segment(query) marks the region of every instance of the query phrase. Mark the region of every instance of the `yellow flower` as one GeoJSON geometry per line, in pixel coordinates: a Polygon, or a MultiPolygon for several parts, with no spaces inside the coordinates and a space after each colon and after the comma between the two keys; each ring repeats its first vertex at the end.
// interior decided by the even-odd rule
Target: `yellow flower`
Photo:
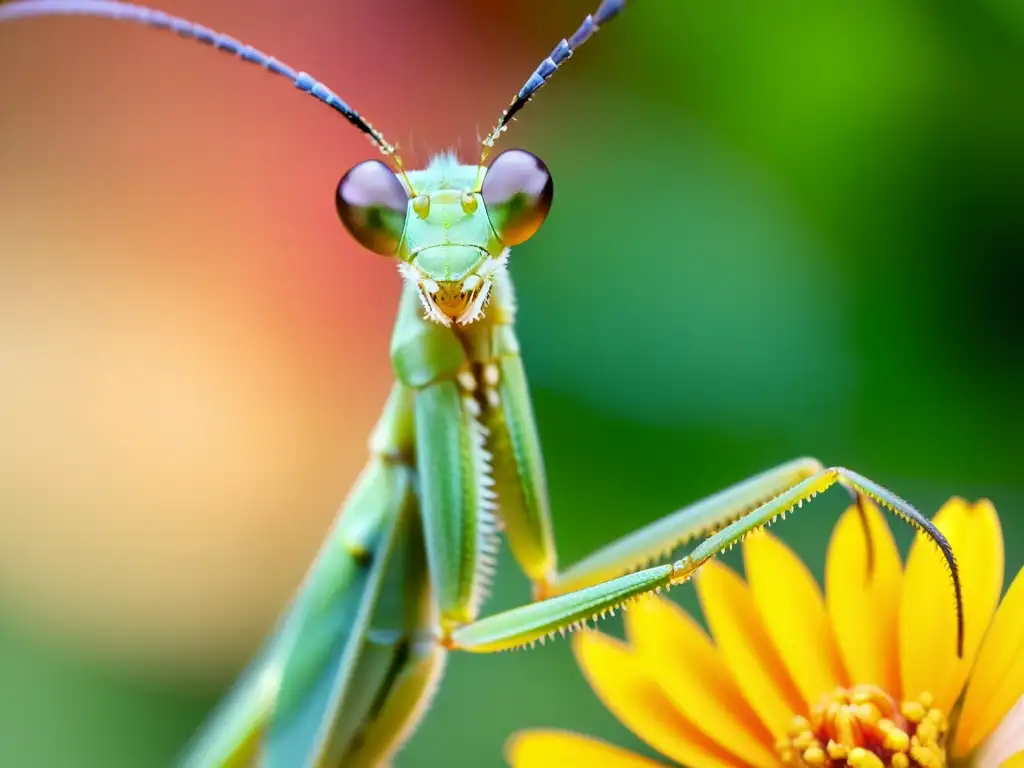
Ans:
{"type": "MultiPolygon", "coordinates": [[[[824,597],[808,569],[786,545],[763,530],[746,538],[742,544],[747,583],[720,562],[708,562],[694,581],[713,640],[675,603],[659,598],[637,601],[624,613],[628,644],[592,630],[573,635],[573,650],[591,686],[608,709],[643,741],[668,759],[695,768],[745,766],[938,768],[950,764],[1024,767],[1024,568],[1019,571],[997,611],[1004,575],[1004,549],[998,514],[987,500],[972,505],[954,497],[939,512],[933,521],[948,539],[957,558],[963,585],[965,628],[964,658],[957,658],[955,614],[949,575],[930,540],[918,535],[904,569],[888,526],[876,508],[867,508],[875,565],[870,579],[864,530],[852,506],[835,527],[827,554],[824,597]]],[[[505,753],[513,768],[534,768],[564,765],[655,768],[655,762],[582,735],[552,730],[530,730],[512,736],[505,753]]]]}

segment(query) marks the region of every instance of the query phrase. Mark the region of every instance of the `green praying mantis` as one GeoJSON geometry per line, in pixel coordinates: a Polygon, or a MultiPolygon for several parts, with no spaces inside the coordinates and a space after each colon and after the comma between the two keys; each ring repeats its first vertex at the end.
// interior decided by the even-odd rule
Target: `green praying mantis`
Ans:
{"type": "Polygon", "coordinates": [[[558,568],[542,455],[515,329],[516,301],[508,266],[510,249],[526,242],[541,226],[553,203],[553,180],[543,161],[523,149],[507,149],[487,163],[488,155],[520,110],[585,41],[622,11],[626,0],[607,0],[543,60],[484,139],[479,163],[464,165],[450,154],[436,156],[425,170],[405,171],[397,152],[371,124],[322,83],[249,46],[185,20],[139,6],[104,0],[21,0],[0,5],[0,22],[59,13],[100,16],[166,29],[254,63],[328,105],[371,139],[385,158],[363,160],[343,176],[336,191],[336,210],[344,227],[366,250],[395,259],[404,284],[391,344],[395,383],[369,443],[369,459],[292,603],[262,651],[189,748],[182,763],[190,768],[260,765],[275,768],[338,766],[349,768],[387,765],[424,718],[450,652],[490,653],[528,645],[585,625],[641,596],[686,582],[706,561],[837,483],[851,493],[864,517],[864,502],[872,498],[936,542],[952,576],[962,647],[963,615],[959,572],[948,542],[929,520],[895,494],[858,473],[805,458],[789,461],[679,510],[608,545],[567,569],[558,568]],[[501,533],[534,591],[532,603],[481,618],[501,533]],[[666,562],[676,549],[700,539],[682,558],[666,562]]]}

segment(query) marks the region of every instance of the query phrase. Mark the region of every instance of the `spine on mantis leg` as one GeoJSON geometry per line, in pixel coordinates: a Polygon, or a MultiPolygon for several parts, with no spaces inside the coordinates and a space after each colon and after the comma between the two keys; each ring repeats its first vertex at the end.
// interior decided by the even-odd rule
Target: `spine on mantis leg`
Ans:
{"type": "Polygon", "coordinates": [[[490,454],[485,448],[485,431],[473,410],[474,400],[462,392],[456,382],[444,380],[426,386],[416,394],[417,465],[426,541],[443,627],[471,621],[475,617],[489,585],[495,550],[494,497],[490,475],[490,454]]]}
{"type": "Polygon", "coordinates": [[[534,584],[537,599],[546,596],[556,577],[556,553],[550,515],[547,482],[539,438],[518,343],[511,325],[498,325],[493,328],[492,349],[493,360],[484,367],[485,400],[487,405],[485,423],[491,433],[491,446],[494,457],[494,474],[500,502],[499,516],[504,524],[510,548],[521,568],[534,584]]]}

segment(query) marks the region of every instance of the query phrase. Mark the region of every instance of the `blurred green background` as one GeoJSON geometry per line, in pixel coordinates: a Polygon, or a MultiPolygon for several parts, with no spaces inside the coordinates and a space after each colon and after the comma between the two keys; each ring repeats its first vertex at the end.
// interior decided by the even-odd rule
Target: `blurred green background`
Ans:
{"type": "MultiPolygon", "coordinates": [[[[1002,514],[1010,579],[1024,560],[1024,6],[1012,0],[848,4],[647,2],[634,2],[545,88],[504,140],[541,154],[556,177],[556,203],[547,225],[511,258],[521,302],[519,329],[546,457],[561,560],[566,563],[661,514],[783,460],[805,454],[858,469],[932,513],[950,494],[991,498],[1002,514]]],[[[387,343],[399,282],[392,265],[350,244],[332,211],[333,186],[344,170],[373,153],[337,116],[257,72],[167,35],[99,21],[61,18],[0,27],[0,435],[0,766],[166,766],[261,639],[294,587],[363,459],[365,439],[389,387],[387,343]]],[[[322,77],[399,143],[413,166],[451,145],[475,160],[476,141],[558,37],[569,34],[597,0],[496,2],[379,0],[168,2],[162,7],[229,33],[322,77]]],[[[637,746],[588,691],[564,642],[534,652],[453,658],[436,704],[397,766],[499,765],[502,740],[517,727],[550,724],[637,746]]],[[[821,574],[827,537],[845,501],[836,491],[776,530],[821,574]]],[[[504,558],[489,611],[528,599],[528,586],[504,558]]],[[[672,595],[694,609],[692,588],[672,595]]]]}

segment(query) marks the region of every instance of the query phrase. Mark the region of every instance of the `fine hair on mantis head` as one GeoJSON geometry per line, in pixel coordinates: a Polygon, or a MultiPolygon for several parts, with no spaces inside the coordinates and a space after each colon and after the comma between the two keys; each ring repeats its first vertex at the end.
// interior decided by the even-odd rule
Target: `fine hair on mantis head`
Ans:
{"type": "Polygon", "coordinates": [[[204,768],[255,763],[273,768],[328,765],[371,766],[386,764],[423,718],[450,651],[486,653],[528,645],[578,627],[641,596],[685,582],[707,561],[835,484],[847,489],[861,508],[871,572],[872,546],[863,506],[870,497],[937,542],[951,575],[962,647],[963,613],[958,569],[947,541],[927,518],[890,491],[856,472],[805,457],[781,464],[626,535],[565,570],[558,568],[540,445],[514,327],[516,301],[506,266],[510,249],[533,237],[552,208],[554,185],[546,164],[526,149],[507,149],[488,161],[492,149],[532,97],[579,47],[623,10],[626,0],[603,0],[570,37],[560,41],[525,82],[482,143],[479,161],[467,165],[444,153],[422,170],[408,170],[381,132],[319,80],[230,37],[161,12],[112,0],[18,0],[0,5],[0,22],[45,15],[87,15],[130,21],[176,33],[256,65],[331,108],[370,139],[384,157],[363,160],[342,175],[335,191],[335,210],[346,230],[367,250],[396,259],[404,286],[390,352],[396,381],[370,442],[370,458],[293,602],[261,654],[191,748],[185,765],[204,768]],[[499,530],[503,530],[513,557],[533,586],[535,602],[490,616],[479,616],[490,583],[499,530]],[[701,543],[676,562],[652,565],[698,537],[701,543]]]}

